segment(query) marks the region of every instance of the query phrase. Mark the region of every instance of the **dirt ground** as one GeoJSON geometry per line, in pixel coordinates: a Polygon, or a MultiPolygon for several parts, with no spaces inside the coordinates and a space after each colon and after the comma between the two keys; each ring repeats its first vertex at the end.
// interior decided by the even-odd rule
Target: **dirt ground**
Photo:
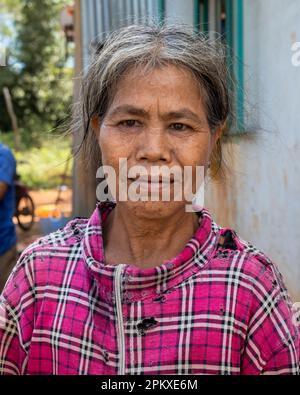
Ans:
{"type": "MultiPolygon", "coordinates": [[[[16,223],[16,228],[18,241],[17,244],[17,249],[19,253],[23,251],[28,245],[34,241],[39,237],[43,236],[43,231],[40,222],[40,218],[36,215],[35,221],[32,227],[29,231],[23,231],[16,223]]],[[[49,190],[42,190],[30,191],[30,194],[34,202],[36,211],[37,213],[44,205],[55,205],[58,195],[58,190],[54,189],[49,190]]],[[[72,190],[69,188],[60,192],[60,199],[57,208],[62,212],[65,217],[70,217],[72,210],[72,190]]]]}

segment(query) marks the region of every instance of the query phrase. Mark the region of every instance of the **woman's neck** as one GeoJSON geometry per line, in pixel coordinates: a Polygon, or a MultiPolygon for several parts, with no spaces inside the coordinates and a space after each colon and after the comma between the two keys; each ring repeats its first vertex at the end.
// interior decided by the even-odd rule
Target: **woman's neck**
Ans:
{"type": "Polygon", "coordinates": [[[124,263],[133,265],[142,268],[149,268],[157,266],[170,259],[178,255],[193,235],[199,226],[199,219],[195,213],[188,213],[180,211],[169,217],[150,219],[139,217],[117,205],[108,217],[103,230],[104,249],[106,264],[113,265],[124,263]]]}

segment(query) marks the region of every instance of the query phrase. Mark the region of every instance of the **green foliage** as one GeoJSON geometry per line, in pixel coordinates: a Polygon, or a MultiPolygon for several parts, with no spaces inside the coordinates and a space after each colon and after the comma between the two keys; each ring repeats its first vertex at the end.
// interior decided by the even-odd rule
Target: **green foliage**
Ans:
{"type": "MultiPolygon", "coordinates": [[[[39,128],[37,128],[35,132],[28,133],[28,129],[21,128],[19,129],[21,140],[21,142],[20,151],[24,153],[27,150],[32,148],[33,146],[38,148],[41,147],[43,141],[47,135],[45,133],[43,134],[39,132],[39,128]]],[[[7,145],[13,150],[15,149],[15,145],[14,136],[13,132],[9,132],[1,133],[0,131],[0,143],[6,144],[7,145]]],[[[48,137],[50,137],[50,134],[48,134],[48,137]]]]}
{"type": "MultiPolygon", "coordinates": [[[[17,160],[17,171],[21,178],[22,183],[33,189],[46,188],[55,188],[62,184],[62,175],[64,174],[67,160],[71,155],[71,141],[70,136],[59,136],[49,138],[40,143],[40,147],[30,147],[28,143],[24,145],[24,138],[23,141],[22,150],[16,153],[13,148],[13,133],[5,133],[0,136],[0,141],[5,144],[11,147],[17,160]]],[[[65,180],[65,184],[71,187],[72,161],[71,159],[67,169],[67,179],[65,180]]]]}
{"type": "Polygon", "coordinates": [[[3,86],[8,86],[11,92],[19,125],[26,130],[34,138],[39,134],[56,128],[68,116],[72,93],[72,69],[66,65],[65,52],[65,39],[59,24],[59,14],[63,6],[71,1],[65,0],[3,0],[8,12],[15,11],[13,20],[16,37],[8,55],[7,66],[0,68],[0,130],[7,131],[12,127],[5,109],[2,91],[3,86]]]}
{"type": "MultiPolygon", "coordinates": [[[[22,182],[31,188],[54,188],[58,186],[62,183],[62,176],[64,172],[66,159],[70,156],[70,147],[64,144],[61,147],[44,145],[40,148],[32,148],[26,155],[26,161],[22,162],[24,158],[24,154],[20,153],[16,153],[16,157],[19,162],[18,167],[18,173],[20,175],[22,182]]],[[[70,165],[67,175],[69,176],[65,182],[70,187],[71,167],[70,165]]]]}

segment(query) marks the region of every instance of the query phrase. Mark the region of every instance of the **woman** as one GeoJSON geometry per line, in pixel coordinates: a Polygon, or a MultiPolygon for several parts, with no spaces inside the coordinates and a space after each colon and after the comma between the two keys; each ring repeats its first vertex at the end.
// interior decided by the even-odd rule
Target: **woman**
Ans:
{"type": "Polygon", "coordinates": [[[227,70],[225,64],[226,55],[221,47],[183,27],[130,26],[112,35],[97,52],[84,80],[82,98],[85,157],[91,157],[100,165],[99,152],[103,164],[116,172],[117,188],[109,185],[116,202],[100,202],[89,219],[75,218],[63,229],[38,240],[24,252],[6,285],[1,300],[0,371],[5,374],[293,374],[299,373],[299,329],[292,317],[291,302],[276,265],[260,251],[241,239],[232,229],[223,229],[214,223],[208,210],[202,207],[198,212],[186,209],[188,199],[176,199],[176,177],[171,175],[169,185],[163,172],[158,172],[156,180],[151,172],[153,168],[178,169],[192,168],[192,186],[199,188],[194,169],[204,167],[205,175],[211,163],[212,170],[220,160],[220,137],[230,113],[227,70]],[[120,159],[125,160],[128,169],[125,178],[120,169],[120,159]],[[140,199],[131,198],[138,180],[140,199]],[[170,188],[170,200],[162,199],[167,184],[170,188]],[[152,192],[158,199],[144,199],[148,192],[152,192]],[[145,174],[129,171],[137,165],[145,174]],[[125,192],[129,194],[127,199],[121,198],[125,192]]]}

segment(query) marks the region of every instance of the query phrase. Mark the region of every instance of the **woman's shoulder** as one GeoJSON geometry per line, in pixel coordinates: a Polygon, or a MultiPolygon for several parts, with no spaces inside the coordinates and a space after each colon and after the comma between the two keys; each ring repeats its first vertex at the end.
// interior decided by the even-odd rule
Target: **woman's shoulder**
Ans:
{"type": "Polygon", "coordinates": [[[56,250],[61,247],[65,247],[74,245],[76,243],[80,242],[83,237],[87,224],[89,219],[84,217],[75,217],[67,223],[64,227],[57,229],[57,230],[46,235],[38,238],[32,243],[27,247],[24,250],[20,256],[23,257],[33,254],[37,254],[42,253],[46,250],[50,250],[54,249],[56,250]]]}
{"type": "Polygon", "coordinates": [[[68,260],[74,250],[77,250],[77,257],[80,250],[86,227],[88,222],[88,218],[76,217],[68,222],[65,226],[45,236],[39,238],[23,250],[7,281],[1,296],[7,300],[13,300],[29,292],[34,292],[34,286],[37,275],[41,279],[49,275],[50,272],[54,273],[58,271],[63,272],[68,260]]]}
{"type": "Polygon", "coordinates": [[[228,264],[234,272],[238,271],[243,273],[251,284],[256,287],[262,287],[268,290],[272,290],[276,286],[280,291],[280,293],[289,299],[288,291],[281,273],[278,264],[263,251],[252,243],[242,238],[234,229],[228,228],[223,228],[219,227],[220,236],[214,257],[217,259],[227,260],[228,264]]]}

